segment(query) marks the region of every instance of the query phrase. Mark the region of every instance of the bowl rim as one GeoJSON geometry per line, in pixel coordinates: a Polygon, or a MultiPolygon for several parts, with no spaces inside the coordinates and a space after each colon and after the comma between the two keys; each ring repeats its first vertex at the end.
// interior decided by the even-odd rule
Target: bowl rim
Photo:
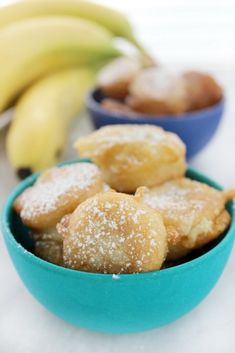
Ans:
{"type": "MultiPolygon", "coordinates": [[[[9,219],[13,203],[16,197],[19,195],[37,179],[40,173],[35,173],[18,184],[9,195],[2,211],[1,222],[1,228],[5,243],[10,242],[16,251],[28,261],[51,271],[64,276],[68,275],[76,277],[81,277],[85,279],[105,280],[118,279],[122,282],[128,280],[151,280],[159,276],[176,275],[183,270],[189,271],[191,268],[204,262],[210,257],[214,256],[219,252],[230,242],[232,248],[235,232],[235,201],[230,202],[231,215],[232,219],[230,226],[223,239],[210,250],[198,257],[182,264],[167,268],[150,272],[129,274],[104,274],[80,271],[59,266],[44,260],[38,257],[24,248],[21,244],[17,242],[11,231],[9,219]]],[[[219,190],[224,190],[217,182],[198,171],[194,168],[188,167],[186,175],[190,176],[194,179],[201,178],[203,182],[212,186],[219,190]]],[[[85,159],[77,159],[75,160],[71,160],[58,164],[59,167],[62,166],[75,163],[81,163],[85,162],[92,163],[92,161],[85,159]]]]}
{"type": "Polygon", "coordinates": [[[220,101],[213,105],[205,108],[190,112],[177,115],[171,114],[173,115],[165,115],[167,116],[162,115],[156,116],[158,115],[137,114],[133,114],[130,116],[124,114],[118,113],[114,113],[110,112],[103,108],[101,106],[94,97],[95,94],[101,90],[98,88],[94,88],[87,93],[86,100],[86,107],[103,115],[110,118],[111,117],[116,120],[125,119],[131,123],[135,122],[133,123],[148,121],[146,124],[150,124],[149,120],[156,124],[157,122],[161,123],[165,122],[170,123],[178,121],[179,122],[191,120],[205,119],[205,114],[211,113],[218,110],[222,109],[223,111],[225,104],[225,97],[223,96],[220,101]]]}

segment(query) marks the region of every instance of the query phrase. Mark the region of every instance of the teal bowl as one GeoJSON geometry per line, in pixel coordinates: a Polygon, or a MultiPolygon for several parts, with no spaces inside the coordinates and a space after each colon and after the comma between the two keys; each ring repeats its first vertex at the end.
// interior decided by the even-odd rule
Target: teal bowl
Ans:
{"type": "MultiPolygon", "coordinates": [[[[121,333],[138,332],[156,328],[170,323],[179,318],[191,310],[203,300],[215,285],[225,266],[233,245],[235,230],[235,217],[233,203],[228,204],[228,209],[232,217],[232,223],[229,230],[218,239],[199,252],[195,253],[183,263],[170,268],[141,274],[132,274],[116,276],[105,274],[99,274],[76,271],[57,266],[42,260],[33,254],[33,245],[28,236],[28,229],[23,226],[18,216],[13,212],[12,207],[15,198],[26,188],[35,182],[37,175],[33,175],[19,184],[9,197],[2,214],[2,229],[4,237],[10,256],[19,275],[27,288],[38,301],[51,312],[71,324],[91,330],[100,332],[121,333]]],[[[190,167],[187,173],[188,177],[208,184],[216,188],[221,189],[219,185],[190,167]]]]}

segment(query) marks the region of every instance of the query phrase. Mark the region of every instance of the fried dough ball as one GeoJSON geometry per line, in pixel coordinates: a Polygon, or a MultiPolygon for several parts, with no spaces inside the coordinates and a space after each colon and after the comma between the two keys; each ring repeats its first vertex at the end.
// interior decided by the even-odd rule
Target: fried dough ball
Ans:
{"type": "Polygon", "coordinates": [[[150,125],[113,125],[111,126],[106,126],[85,137],[79,138],[75,145],[81,157],[89,157],[101,168],[104,179],[110,186],[116,190],[129,193],[135,192],[136,188],[143,185],[150,187],[160,184],[164,181],[183,176],[186,168],[185,157],[185,146],[178,136],[172,133],[164,131],[162,128],[150,125]]]}
{"type": "Polygon", "coordinates": [[[61,266],[63,266],[62,246],[62,243],[58,243],[53,241],[46,241],[48,240],[40,241],[40,240],[35,242],[35,255],[44,260],[51,263],[61,266]]]}
{"type": "Polygon", "coordinates": [[[128,93],[129,85],[131,81],[140,69],[140,64],[136,60],[126,57],[121,57],[116,59],[115,59],[101,70],[98,76],[97,80],[97,84],[101,89],[108,97],[117,98],[124,98],[128,93]]]}
{"type": "Polygon", "coordinates": [[[188,111],[192,111],[202,109],[213,105],[217,103],[222,99],[223,95],[223,90],[215,80],[214,78],[207,74],[202,73],[194,71],[188,71],[183,74],[183,78],[185,82],[186,86],[188,111]]]}
{"type": "Polygon", "coordinates": [[[53,241],[45,241],[47,240],[41,241],[40,240],[35,242],[35,255],[44,260],[51,263],[61,266],[63,266],[62,247],[62,243],[58,243],[53,241]]]}
{"type": "Polygon", "coordinates": [[[134,110],[138,112],[150,115],[154,115],[179,114],[185,112],[187,107],[186,104],[186,98],[185,83],[181,76],[172,73],[162,68],[152,67],[140,71],[131,82],[129,89],[130,94],[126,100],[127,104],[134,110]]]}
{"type": "Polygon", "coordinates": [[[57,228],[63,239],[63,257],[65,266],[77,270],[101,273],[135,273],[156,270],[160,269],[166,257],[167,247],[166,232],[161,215],[150,207],[141,202],[134,196],[113,192],[107,192],[98,194],[82,203],[77,208],[71,215],[65,216],[58,225],[57,228]]]}
{"type": "Polygon", "coordinates": [[[105,186],[99,168],[93,164],[89,163],[78,163],[57,168],[57,167],[49,169],[42,174],[33,186],[25,190],[16,200],[14,204],[14,208],[17,213],[19,213],[23,223],[31,228],[40,232],[51,227],[55,226],[58,221],[66,214],[72,212],[78,205],[89,197],[104,190],[105,186]]]}
{"type": "Polygon", "coordinates": [[[33,239],[35,243],[35,255],[47,261],[58,265],[63,266],[63,255],[62,257],[63,244],[61,235],[57,232],[56,226],[55,226],[40,232],[31,232],[31,236],[33,239]]]}
{"type": "Polygon", "coordinates": [[[205,184],[186,178],[181,178],[150,189],[142,187],[137,190],[136,195],[146,204],[157,210],[163,217],[168,236],[168,250],[167,260],[176,260],[188,254],[191,250],[199,248],[215,239],[226,230],[230,223],[230,216],[225,207],[225,203],[230,199],[235,196],[235,193],[227,194],[219,191],[205,184]]]}

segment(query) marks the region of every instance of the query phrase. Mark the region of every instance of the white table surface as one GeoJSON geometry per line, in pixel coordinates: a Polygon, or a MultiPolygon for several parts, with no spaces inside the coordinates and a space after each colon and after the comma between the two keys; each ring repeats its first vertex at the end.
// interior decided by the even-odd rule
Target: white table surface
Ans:
{"type": "MultiPolygon", "coordinates": [[[[230,353],[234,352],[235,338],[235,250],[232,254],[223,275],[208,297],[194,310],[176,322],[165,327],[144,333],[127,335],[110,335],[94,333],[68,325],[48,312],[28,293],[15,271],[6,251],[2,238],[0,236],[0,353],[93,353],[127,353],[172,353],[230,353]]],[[[191,164],[214,178],[227,187],[235,186],[235,71],[224,70],[216,74],[226,89],[227,99],[227,110],[219,130],[214,139],[203,152],[193,160],[191,164]]],[[[3,131],[0,135],[0,206],[1,208],[8,194],[17,182],[11,169],[7,162],[4,150],[4,135],[3,131]]],[[[78,136],[90,131],[91,127],[87,117],[83,116],[76,124],[76,128],[71,137],[71,142],[78,136]]],[[[67,158],[72,157],[71,151],[67,151],[67,158]]]]}

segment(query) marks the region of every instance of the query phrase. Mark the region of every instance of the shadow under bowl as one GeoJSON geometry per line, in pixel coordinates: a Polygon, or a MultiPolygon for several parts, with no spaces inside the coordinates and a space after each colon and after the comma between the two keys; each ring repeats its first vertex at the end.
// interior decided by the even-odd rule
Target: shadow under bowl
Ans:
{"type": "MultiPolygon", "coordinates": [[[[19,184],[9,197],[4,208],[2,216],[2,231],[8,251],[18,273],[25,285],[34,297],[47,309],[64,320],[74,325],[95,331],[114,333],[124,333],[144,331],[162,326],[172,322],[188,312],[201,302],[214,286],[221,274],[227,261],[233,245],[235,230],[235,215],[232,201],[227,207],[233,219],[229,229],[215,241],[196,253],[192,254],[190,258],[186,258],[184,263],[173,267],[146,273],[114,276],[107,274],[100,274],[77,271],[57,266],[34,256],[34,244],[28,236],[28,229],[21,223],[20,219],[12,209],[13,202],[17,196],[34,183],[38,175],[33,175],[19,184]]],[[[189,167],[187,174],[190,178],[206,183],[220,190],[221,188],[217,183],[189,167]]],[[[84,160],[77,160],[68,163],[79,163],[84,160]]]]}
{"type": "Polygon", "coordinates": [[[207,145],[214,135],[218,127],[222,117],[225,103],[223,99],[218,103],[210,107],[199,110],[198,111],[185,113],[181,115],[163,116],[153,116],[140,114],[126,115],[118,113],[113,113],[103,108],[100,104],[105,97],[99,89],[91,90],[87,97],[86,104],[89,113],[92,119],[94,125],[97,129],[105,125],[120,124],[150,124],[159,126],[168,131],[176,133],[185,142],[187,149],[187,160],[193,157],[197,154],[207,145]]]}

